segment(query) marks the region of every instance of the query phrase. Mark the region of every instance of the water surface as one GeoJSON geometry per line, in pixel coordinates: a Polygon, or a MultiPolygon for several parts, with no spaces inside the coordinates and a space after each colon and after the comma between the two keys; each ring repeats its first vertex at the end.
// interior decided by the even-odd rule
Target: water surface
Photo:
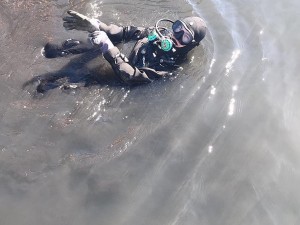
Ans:
{"type": "MultiPolygon", "coordinates": [[[[75,0],[2,0],[0,4],[1,51],[0,60],[0,225],[77,224],[160,224],[207,224],[212,225],[223,224],[284,224],[295,225],[300,223],[300,154],[299,150],[300,118],[299,46],[300,32],[299,4],[297,0],[279,1],[247,1],[195,0],[155,1],[136,0],[129,2],[118,0],[109,1],[75,0]],[[68,38],[86,39],[86,32],[64,31],[61,19],[69,8],[110,23],[152,26],[158,18],[168,17],[172,19],[195,15],[203,17],[208,24],[209,32],[199,48],[190,54],[188,62],[169,79],[161,80],[148,85],[132,88],[116,84],[107,64],[102,57],[95,54],[46,60],[41,54],[42,47],[49,41],[58,43],[68,38]],[[43,87],[44,93],[37,93],[38,81],[48,78],[43,87]]],[[[130,50],[132,42],[119,47],[127,54],[130,50]]]]}

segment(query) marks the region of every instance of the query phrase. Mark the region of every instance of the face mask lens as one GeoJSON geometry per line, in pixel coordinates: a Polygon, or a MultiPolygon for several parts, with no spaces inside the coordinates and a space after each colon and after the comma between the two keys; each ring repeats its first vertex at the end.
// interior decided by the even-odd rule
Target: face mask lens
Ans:
{"type": "Polygon", "coordinates": [[[178,20],[174,22],[172,26],[172,28],[174,33],[177,33],[183,30],[183,23],[182,25],[181,21],[178,20]]]}
{"type": "Polygon", "coordinates": [[[181,43],[185,45],[191,43],[193,39],[193,35],[189,29],[179,20],[178,20],[173,23],[172,27],[174,34],[174,35],[181,43]]]}

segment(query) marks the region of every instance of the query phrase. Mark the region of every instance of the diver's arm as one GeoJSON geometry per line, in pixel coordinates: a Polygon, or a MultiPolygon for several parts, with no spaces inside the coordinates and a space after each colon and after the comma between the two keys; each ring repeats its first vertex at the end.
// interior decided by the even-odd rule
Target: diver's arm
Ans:
{"type": "Polygon", "coordinates": [[[100,21],[99,25],[99,29],[107,34],[110,39],[114,44],[119,43],[123,41],[123,36],[124,32],[123,31],[123,27],[119,26],[118,26],[114,24],[107,25],[107,24],[101,21],[100,21]]]}
{"type": "Polygon", "coordinates": [[[94,18],[90,18],[82,14],[72,10],[68,10],[68,16],[63,17],[63,26],[68,30],[76,30],[87,31],[90,33],[101,30],[105,32],[114,44],[124,41],[136,40],[144,38],[149,34],[148,29],[142,27],[128,26],[123,27],[112,24],[108,25],[100,20],[94,18]]]}
{"type": "Polygon", "coordinates": [[[110,64],[115,73],[126,83],[131,85],[134,84],[140,84],[149,83],[153,80],[168,74],[168,72],[158,72],[154,70],[149,68],[139,69],[130,65],[127,58],[122,54],[120,52],[118,48],[114,46],[114,45],[108,36],[104,31],[96,31],[88,35],[91,43],[95,46],[99,47],[105,58],[110,64]]]}
{"type": "Polygon", "coordinates": [[[124,27],[113,24],[108,25],[102,22],[100,22],[99,25],[99,29],[105,32],[111,40],[114,43],[127,42],[133,40],[138,40],[148,36],[149,32],[149,29],[142,27],[130,26],[126,26],[124,27]]]}
{"type": "Polygon", "coordinates": [[[117,47],[113,47],[113,48],[109,50],[103,55],[105,59],[109,62],[116,75],[121,78],[124,82],[130,85],[136,85],[149,83],[156,79],[160,78],[168,74],[168,72],[162,71],[156,71],[150,68],[143,68],[139,69],[136,67],[134,67],[128,63],[128,59],[121,53],[117,47]]]}

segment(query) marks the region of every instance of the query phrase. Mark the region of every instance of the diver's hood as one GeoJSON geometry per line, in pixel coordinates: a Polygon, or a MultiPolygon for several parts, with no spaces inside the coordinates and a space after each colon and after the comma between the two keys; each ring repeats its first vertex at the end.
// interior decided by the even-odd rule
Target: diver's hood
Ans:
{"type": "Polygon", "coordinates": [[[190,29],[194,32],[194,40],[199,44],[201,40],[205,37],[206,33],[206,25],[204,21],[199,17],[188,17],[182,20],[188,27],[190,29]]]}
{"type": "Polygon", "coordinates": [[[194,48],[199,45],[200,41],[205,37],[207,28],[206,25],[206,23],[199,17],[188,17],[181,20],[183,22],[187,25],[188,28],[194,32],[194,41],[187,45],[183,47],[178,47],[176,48],[177,52],[177,54],[184,55],[185,55],[194,48]]]}

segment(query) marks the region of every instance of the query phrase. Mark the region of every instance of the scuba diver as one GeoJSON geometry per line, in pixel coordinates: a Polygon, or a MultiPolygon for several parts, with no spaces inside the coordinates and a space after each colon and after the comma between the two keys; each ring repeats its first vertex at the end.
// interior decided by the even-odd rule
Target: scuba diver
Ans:
{"type": "Polygon", "coordinates": [[[100,50],[104,57],[110,64],[116,75],[125,83],[131,85],[149,83],[156,79],[166,76],[173,70],[178,68],[179,64],[185,60],[188,52],[197,47],[206,34],[206,23],[199,17],[188,17],[181,20],[174,21],[167,19],[162,19],[158,20],[154,27],[147,28],[132,26],[127,26],[123,27],[112,24],[108,25],[97,19],[91,18],[69,9],[68,16],[63,18],[63,26],[68,30],[77,30],[89,32],[88,39],[90,43],[86,43],[72,39],[68,39],[60,46],[48,43],[44,49],[44,53],[45,57],[50,58],[61,57],[72,54],[78,54],[86,52],[96,48],[100,50]],[[123,42],[127,42],[132,40],[137,41],[133,49],[128,58],[124,54],[114,45],[123,42]],[[170,27],[165,27],[160,24],[170,23],[170,27]]]}

